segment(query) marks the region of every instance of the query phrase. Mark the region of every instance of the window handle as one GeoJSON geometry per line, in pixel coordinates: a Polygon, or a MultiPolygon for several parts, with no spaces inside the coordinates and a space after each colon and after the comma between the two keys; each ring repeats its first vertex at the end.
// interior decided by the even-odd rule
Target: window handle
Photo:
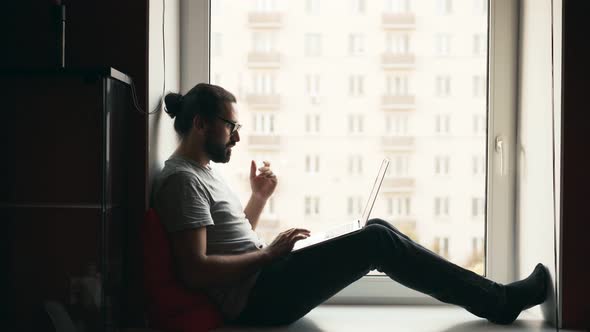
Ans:
{"type": "Polygon", "coordinates": [[[503,176],[507,174],[508,160],[508,148],[505,141],[504,137],[500,136],[497,136],[495,140],[495,150],[497,154],[499,154],[500,161],[499,163],[500,175],[503,176]]]}

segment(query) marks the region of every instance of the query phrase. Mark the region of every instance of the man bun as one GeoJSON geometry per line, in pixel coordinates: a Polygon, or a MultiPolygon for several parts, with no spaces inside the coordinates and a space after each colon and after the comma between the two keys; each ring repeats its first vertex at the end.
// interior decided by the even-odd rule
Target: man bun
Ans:
{"type": "Polygon", "coordinates": [[[182,105],[183,97],[181,94],[175,93],[170,93],[166,95],[164,99],[165,103],[165,108],[164,108],[166,112],[170,117],[174,119],[180,113],[182,109],[182,105]]]}

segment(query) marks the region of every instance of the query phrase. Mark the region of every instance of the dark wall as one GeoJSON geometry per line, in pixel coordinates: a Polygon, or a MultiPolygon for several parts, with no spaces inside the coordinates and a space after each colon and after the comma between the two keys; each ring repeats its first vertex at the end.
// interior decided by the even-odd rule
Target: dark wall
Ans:
{"type": "MultiPolygon", "coordinates": [[[[130,76],[134,81],[139,104],[143,110],[147,105],[148,49],[148,16],[149,4],[148,0],[70,0],[64,2],[67,6],[66,41],[66,67],[112,67],[130,76]]],[[[9,2],[4,1],[0,13],[0,68],[28,68],[57,67],[59,63],[59,28],[56,0],[18,0],[9,2]]],[[[128,257],[130,281],[136,279],[140,268],[138,264],[139,258],[138,244],[135,230],[142,219],[146,209],[147,149],[147,117],[134,111],[130,116],[130,126],[126,129],[132,170],[128,180],[129,202],[129,215],[127,219],[129,224],[128,257]]],[[[128,325],[136,325],[142,320],[140,283],[131,281],[129,283],[125,317],[129,320],[128,325]]],[[[1,112],[10,112],[4,108],[1,112]]]]}
{"type": "Polygon", "coordinates": [[[590,211],[588,202],[590,195],[590,158],[588,154],[590,144],[590,102],[589,98],[590,80],[590,52],[588,36],[588,16],[590,12],[590,1],[563,0],[563,85],[562,144],[563,154],[562,169],[563,175],[562,192],[563,212],[561,248],[562,266],[562,301],[563,305],[562,318],[564,327],[574,329],[590,329],[590,252],[590,211]]]}

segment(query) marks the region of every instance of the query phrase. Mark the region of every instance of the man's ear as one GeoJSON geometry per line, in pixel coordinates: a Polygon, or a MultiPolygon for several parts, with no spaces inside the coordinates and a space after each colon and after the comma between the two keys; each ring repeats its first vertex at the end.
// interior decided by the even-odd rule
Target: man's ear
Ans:
{"type": "Polygon", "coordinates": [[[204,118],[198,114],[193,117],[193,128],[198,132],[206,130],[207,124],[204,118]]]}

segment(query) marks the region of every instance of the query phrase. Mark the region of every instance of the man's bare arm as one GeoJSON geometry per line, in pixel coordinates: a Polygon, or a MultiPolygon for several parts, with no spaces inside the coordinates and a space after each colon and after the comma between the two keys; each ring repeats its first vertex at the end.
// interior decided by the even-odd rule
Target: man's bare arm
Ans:
{"type": "Polygon", "coordinates": [[[246,217],[251,225],[253,230],[255,230],[257,226],[260,216],[265,205],[266,205],[267,199],[256,195],[252,194],[244,210],[246,217]]]}
{"type": "Polygon", "coordinates": [[[282,233],[267,248],[247,253],[235,255],[206,255],[206,227],[171,233],[172,250],[178,266],[181,279],[189,288],[198,289],[231,285],[251,275],[263,266],[284,255],[291,251],[295,242],[309,236],[309,231],[302,229],[292,229],[282,233]]]}

